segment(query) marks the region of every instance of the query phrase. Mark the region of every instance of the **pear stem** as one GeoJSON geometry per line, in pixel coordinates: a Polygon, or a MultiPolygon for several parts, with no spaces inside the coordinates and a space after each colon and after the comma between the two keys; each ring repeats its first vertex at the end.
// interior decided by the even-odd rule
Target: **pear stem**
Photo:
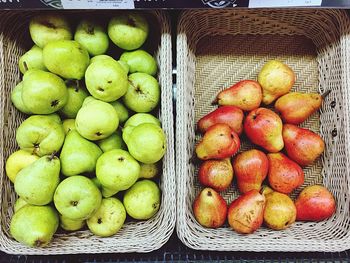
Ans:
{"type": "Polygon", "coordinates": [[[322,94],[321,95],[322,99],[324,99],[330,94],[331,90],[328,90],[322,94]]]}
{"type": "Polygon", "coordinates": [[[25,72],[29,70],[28,66],[26,62],[27,61],[23,61],[23,65],[25,70],[25,72]]]}
{"type": "Polygon", "coordinates": [[[54,151],[49,157],[50,162],[51,161],[56,157],[56,153],[58,152],[54,151]]]}
{"type": "Polygon", "coordinates": [[[216,97],[211,103],[211,105],[217,105],[218,103],[218,98],[216,97]]]}

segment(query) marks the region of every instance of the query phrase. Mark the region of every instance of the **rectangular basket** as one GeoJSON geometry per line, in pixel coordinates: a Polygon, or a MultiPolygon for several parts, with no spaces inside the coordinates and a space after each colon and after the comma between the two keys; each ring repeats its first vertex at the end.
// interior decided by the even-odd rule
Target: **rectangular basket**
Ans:
{"type": "MultiPolygon", "coordinates": [[[[163,11],[146,12],[150,23],[150,35],[145,45],[148,50],[154,51],[159,67],[158,79],[161,87],[161,103],[159,111],[159,117],[167,138],[167,151],[163,161],[162,174],[160,178],[160,185],[162,193],[162,199],[160,209],[156,215],[147,221],[135,221],[126,223],[116,235],[106,238],[100,238],[95,236],[88,230],[69,233],[57,233],[48,247],[35,249],[24,246],[15,241],[9,234],[9,226],[11,217],[13,213],[13,206],[16,198],[13,188],[4,172],[5,162],[10,153],[17,149],[15,137],[16,129],[24,119],[24,115],[18,112],[12,105],[10,99],[10,92],[20,80],[20,74],[18,68],[18,58],[31,47],[32,43],[29,37],[28,27],[30,18],[39,12],[17,11],[1,11],[0,16],[0,136],[0,162],[1,166],[0,175],[0,211],[1,215],[0,240],[0,250],[12,254],[36,254],[40,255],[57,254],[102,253],[149,252],[160,248],[168,240],[172,233],[175,225],[176,195],[174,152],[173,117],[172,100],[172,69],[171,36],[169,18],[163,11]]],[[[116,14],[116,11],[84,11],[76,12],[70,11],[64,13],[72,19],[77,19],[86,13],[93,14],[101,19],[105,19],[116,14]]]]}
{"type": "MultiPolygon", "coordinates": [[[[182,242],[193,249],[227,251],[342,251],[350,248],[350,185],[349,108],[350,68],[350,21],[345,11],[302,9],[268,9],[238,10],[211,10],[185,11],[180,17],[178,25],[177,48],[178,67],[176,132],[177,178],[178,189],[177,202],[177,233],[182,242]],[[195,144],[200,138],[195,132],[196,123],[203,116],[215,109],[211,104],[218,92],[243,79],[257,79],[257,75],[263,64],[269,59],[278,59],[289,65],[296,72],[297,80],[292,90],[297,91],[322,93],[331,90],[320,111],[301,125],[321,134],[326,144],[326,149],[322,157],[314,164],[304,168],[305,176],[305,184],[293,193],[293,199],[305,185],[324,184],[334,195],[337,201],[337,211],[330,219],[320,222],[297,222],[285,231],[275,231],[262,227],[252,235],[240,235],[231,230],[227,224],[218,229],[203,228],[195,219],[192,209],[193,200],[203,187],[199,184],[197,176],[198,166],[194,165],[190,160],[194,153],[195,144]]],[[[229,205],[238,195],[235,184],[222,194],[229,205]]],[[[242,143],[241,151],[253,147],[245,139],[242,143]]]]}

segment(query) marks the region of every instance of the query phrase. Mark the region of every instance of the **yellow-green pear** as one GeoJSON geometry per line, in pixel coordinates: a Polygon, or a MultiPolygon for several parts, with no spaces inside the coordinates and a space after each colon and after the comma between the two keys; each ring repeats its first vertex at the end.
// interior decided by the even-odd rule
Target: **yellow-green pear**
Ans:
{"type": "Polygon", "coordinates": [[[67,87],[68,95],[67,103],[60,109],[60,111],[66,118],[70,118],[72,119],[76,117],[77,113],[82,106],[85,99],[85,98],[89,96],[88,92],[84,89],[79,87],[75,84],[67,87]]]}
{"type": "Polygon", "coordinates": [[[140,178],[150,179],[155,177],[159,174],[160,170],[160,164],[159,162],[157,163],[148,164],[140,163],[140,178]]]}
{"type": "Polygon", "coordinates": [[[82,229],[85,225],[85,220],[73,220],[61,215],[59,215],[60,223],[61,228],[67,231],[76,231],[82,229]]]}
{"type": "Polygon", "coordinates": [[[118,129],[117,131],[108,137],[104,139],[97,141],[98,144],[104,153],[105,152],[115,149],[121,149],[126,150],[126,146],[122,138],[122,135],[120,131],[118,129]]]}
{"type": "Polygon", "coordinates": [[[12,91],[11,94],[11,101],[16,108],[20,111],[26,114],[31,114],[30,110],[24,105],[22,98],[23,82],[19,82],[12,91]]]}
{"type": "Polygon", "coordinates": [[[16,212],[23,207],[29,204],[22,198],[20,196],[16,201],[14,205],[14,212],[16,212]]]}
{"type": "Polygon", "coordinates": [[[75,119],[67,119],[63,120],[63,127],[65,135],[67,135],[70,131],[75,130],[76,130],[75,125],[75,119]]]}
{"type": "Polygon", "coordinates": [[[113,106],[117,113],[119,118],[120,123],[123,123],[129,119],[129,112],[127,108],[119,101],[118,100],[110,103],[113,106]]]}
{"type": "Polygon", "coordinates": [[[138,50],[127,52],[127,51],[122,54],[120,58],[120,61],[126,62],[129,67],[129,71],[130,73],[141,72],[146,73],[150,75],[155,75],[157,72],[157,64],[155,58],[147,52],[143,50],[140,49],[138,50]]]}
{"type": "Polygon", "coordinates": [[[25,74],[25,72],[31,69],[38,69],[46,71],[47,70],[43,62],[42,51],[42,49],[36,45],[34,45],[31,49],[21,56],[19,60],[19,68],[22,74],[25,74]]]}
{"type": "Polygon", "coordinates": [[[6,163],[5,167],[6,173],[11,182],[14,183],[17,175],[21,170],[34,162],[40,158],[38,156],[27,151],[22,150],[18,150],[10,155],[7,160],[6,163]]]}

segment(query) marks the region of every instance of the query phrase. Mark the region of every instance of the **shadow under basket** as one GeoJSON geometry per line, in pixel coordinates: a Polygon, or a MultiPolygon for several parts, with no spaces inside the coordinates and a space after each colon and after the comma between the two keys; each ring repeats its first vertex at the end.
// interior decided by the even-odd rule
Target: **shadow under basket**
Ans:
{"type": "MultiPolygon", "coordinates": [[[[51,243],[46,248],[30,248],[19,243],[12,238],[9,233],[10,220],[13,214],[13,208],[16,198],[13,188],[5,173],[5,162],[8,156],[18,148],[15,137],[16,130],[26,116],[15,109],[11,103],[10,92],[21,79],[18,67],[18,58],[34,44],[30,40],[28,28],[30,18],[39,13],[24,11],[0,11],[0,128],[0,162],[1,166],[0,175],[0,210],[1,214],[0,241],[0,250],[12,254],[34,254],[39,255],[105,253],[148,252],[158,249],[167,242],[173,231],[175,224],[176,203],[173,123],[172,94],[172,73],[171,36],[169,18],[165,13],[158,11],[144,13],[150,24],[150,34],[143,48],[154,54],[158,64],[159,70],[157,77],[161,88],[161,94],[160,105],[157,113],[167,138],[167,151],[163,159],[162,173],[159,180],[162,196],[160,209],[151,219],[143,221],[136,221],[128,220],[117,234],[107,238],[102,238],[95,236],[87,229],[69,233],[61,230],[56,233],[51,243]]],[[[63,12],[74,25],[79,19],[91,16],[105,23],[113,16],[117,15],[118,11],[68,11],[63,12]]],[[[111,43],[109,53],[115,57],[119,57],[121,50],[111,43]]]]}
{"type": "MultiPolygon", "coordinates": [[[[256,9],[254,10],[226,10],[187,11],[181,14],[178,26],[177,47],[178,70],[176,131],[177,171],[178,194],[177,199],[177,233],[182,242],[193,249],[227,251],[342,251],[350,248],[350,205],[349,112],[350,61],[350,23],[346,12],[341,11],[302,9],[283,10],[256,9]],[[200,185],[197,176],[198,166],[191,162],[195,145],[201,137],[194,132],[199,119],[217,107],[210,105],[220,91],[243,79],[256,79],[263,64],[272,59],[278,59],[290,66],[296,74],[297,80],[291,91],[324,93],[330,91],[319,112],[314,114],[301,125],[318,133],[322,136],[326,144],[326,151],[314,164],[304,168],[305,184],[292,193],[292,198],[296,197],[306,185],[323,184],[334,194],[337,204],[337,211],[330,219],[320,222],[296,222],[288,229],[281,231],[275,231],[263,226],[251,235],[240,235],[230,229],[227,223],[222,228],[212,229],[202,227],[195,219],[192,208],[193,200],[204,187],[200,185]]],[[[229,205],[239,195],[235,183],[222,195],[229,205]]],[[[255,147],[242,136],[241,151],[255,147]]]]}

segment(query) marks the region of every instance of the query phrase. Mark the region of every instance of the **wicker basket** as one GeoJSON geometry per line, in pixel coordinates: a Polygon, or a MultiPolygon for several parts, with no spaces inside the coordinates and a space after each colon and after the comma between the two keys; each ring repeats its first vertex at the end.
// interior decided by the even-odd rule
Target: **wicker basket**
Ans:
{"type": "MultiPolygon", "coordinates": [[[[32,45],[28,33],[28,21],[36,12],[12,12],[1,11],[0,16],[0,123],[1,128],[0,134],[0,159],[1,166],[0,177],[0,208],[1,212],[0,245],[0,250],[13,254],[36,254],[40,255],[55,254],[102,253],[145,252],[156,250],[166,243],[173,231],[175,224],[175,207],[176,203],[173,123],[172,96],[172,75],[171,36],[168,16],[162,12],[151,12],[147,14],[151,25],[150,36],[146,44],[148,49],[155,52],[159,67],[159,73],[158,77],[161,87],[161,104],[159,112],[159,117],[167,137],[167,151],[163,161],[163,167],[160,182],[162,193],[162,202],[159,212],[153,217],[147,221],[131,222],[126,223],[116,235],[108,238],[100,238],[95,236],[88,230],[69,233],[56,233],[49,247],[40,249],[29,248],[18,243],[9,234],[9,227],[10,219],[13,213],[13,205],[16,197],[13,188],[4,172],[5,161],[10,154],[17,149],[15,137],[15,131],[25,116],[21,114],[12,106],[9,96],[11,90],[20,79],[20,75],[17,64],[19,56],[32,45]]],[[[84,11],[84,16],[92,13],[97,16],[108,19],[111,15],[115,15],[115,11],[107,12],[98,12],[84,11]]],[[[72,19],[79,19],[82,13],[66,12],[72,19]]]]}
{"type": "MultiPolygon", "coordinates": [[[[254,10],[233,10],[187,11],[181,14],[178,26],[177,47],[178,66],[176,136],[178,193],[177,198],[177,233],[182,242],[191,248],[206,250],[235,251],[340,251],[350,249],[350,151],[349,142],[350,38],[350,23],[346,12],[340,11],[304,9],[282,10],[256,9],[254,10]],[[218,229],[203,228],[194,218],[192,206],[195,197],[203,187],[198,183],[197,174],[198,167],[190,162],[194,150],[194,146],[200,137],[194,133],[197,120],[216,108],[210,104],[220,91],[243,79],[256,79],[259,71],[266,61],[274,58],[284,61],[296,72],[297,81],[292,90],[321,93],[331,90],[319,113],[313,115],[303,126],[320,133],[326,143],[325,153],[318,162],[304,169],[305,175],[305,184],[293,193],[292,197],[296,196],[305,185],[324,184],[334,194],[337,201],[337,210],[335,215],[328,220],[316,223],[312,222],[298,222],[285,231],[274,231],[263,227],[251,235],[240,235],[231,230],[227,225],[218,229]]],[[[222,194],[228,204],[239,195],[234,185],[222,194]]],[[[243,139],[241,150],[254,147],[243,139]]]]}

